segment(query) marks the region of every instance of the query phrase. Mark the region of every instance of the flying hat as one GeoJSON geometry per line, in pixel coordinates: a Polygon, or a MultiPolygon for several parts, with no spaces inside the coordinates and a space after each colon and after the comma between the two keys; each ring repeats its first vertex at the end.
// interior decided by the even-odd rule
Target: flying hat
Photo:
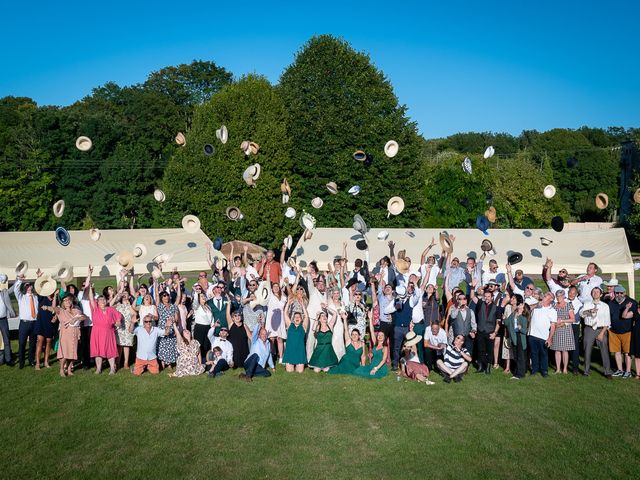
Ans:
{"type": "Polygon", "coordinates": [[[222,125],[219,129],[216,130],[216,137],[222,142],[220,143],[226,144],[228,139],[228,131],[226,126],[222,125]]]}
{"type": "Polygon", "coordinates": [[[197,216],[193,215],[185,215],[182,220],[182,226],[184,230],[188,233],[197,233],[200,229],[201,223],[197,216]]]}
{"type": "Polygon", "coordinates": [[[215,149],[213,145],[209,144],[205,144],[203,147],[203,148],[205,155],[209,156],[214,154],[215,153],[215,149]]]}
{"type": "Polygon", "coordinates": [[[222,270],[227,267],[228,263],[227,259],[225,257],[221,257],[215,256],[213,259],[213,266],[218,270],[222,270]]]}
{"type": "Polygon", "coordinates": [[[353,218],[353,228],[364,236],[367,232],[367,227],[365,222],[363,218],[358,214],[356,214],[353,218]]]}
{"type": "Polygon", "coordinates": [[[303,213],[300,218],[300,224],[304,229],[309,231],[314,229],[316,225],[316,219],[311,215],[303,210],[303,213]]]}
{"type": "Polygon", "coordinates": [[[134,245],[133,249],[133,253],[136,258],[144,257],[147,253],[147,249],[145,245],[141,243],[138,243],[134,245]]]}
{"type": "Polygon", "coordinates": [[[608,195],[605,193],[601,192],[596,195],[595,202],[597,208],[602,210],[607,208],[609,201],[608,195]]]}
{"type": "Polygon", "coordinates": [[[65,201],[63,200],[59,200],[54,203],[53,207],[53,212],[55,217],[59,218],[63,216],[64,211],[65,207],[65,201]]]}
{"type": "Polygon", "coordinates": [[[24,260],[19,262],[16,266],[15,271],[16,275],[20,276],[21,275],[26,275],[27,270],[29,265],[27,260],[24,260]]]}
{"type": "Polygon", "coordinates": [[[337,194],[338,188],[335,182],[334,183],[333,181],[326,184],[326,188],[328,189],[331,194],[337,194]]]}
{"type": "Polygon", "coordinates": [[[76,139],[76,148],[81,151],[87,151],[91,149],[92,147],[92,142],[90,138],[86,136],[81,136],[76,139]]]}
{"type": "Polygon", "coordinates": [[[151,273],[152,277],[157,280],[163,278],[162,272],[160,268],[158,266],[154,266],[151,273]]]}
{"type": "Polygon", "coordinates": [[[289,195],[291,194],[291,189],[287,179],[285,178],[284,177],[283,181],[280,186],[281,193],[289,195]]]}
{"type": "Polygon", "coordinates": [[[226,215],[228,219],[236,221],[243,219],[243,215],[238,207],[228,207],[225,212],[226,215]]]}
{"type": "Polygon", "coordinates": [[[178,132],[177,136],[176,134],[175,141],[177,145],[184,146],[186,145],[186,139],[183,133],[182,132],[178,132]]]}
{"type": "Polygon", "coordinates": [[[465,157],[462,163],[462,167],[465,172],[471,175],[472,173],[472,164],[471,160],[467,157],[465,157]]]}
{"type": "Polygon", "coordinates": [[[417,334],[413,331],[409,331],[405,336],[405,340],[404,345],[407,346],[412,346],[418,344],[423,338],[422,336],[417,334]]]}
{"type": "Polygon", "coordinates": [[[55,273],[50,277],[56,280],[63,282],[68,283],[74,278],[73,270],[73,266],[69,262],[65,261],[57,265],[55,273]]]}
{"type": "Polygon", "coordinates": [[[491,206],[490,206],[488,210],[486,210],[484,216],[488,219],[490,223],[495,223],[496,219],[496,211],[495,207],[491,206]]]}
{"type": "Polygon", "coordinates": [[[348,193],[353,195],[354,196],[358,195],[360,193],[361,189],[362,188],[358,185],[353,185],[348,191],[348,193]]]}
{"type": "Polygon", "coordinates": [[[541,245],[544,246],[549,246],[552,242],[553,244],[553,240],[549,239],[545,237],[540,237],[541,245]]]}
{"type": "Polygon", "coordinates": [[[366,158],[363,163],[365,165],[363,166],[369,167],[373,162],[374,158],[372,154],[368,153],[366,154],[366,158]]]}
{"type": "Polygon", "coordinates": [[[548,185],[544,187],[543,193],[544,197],[550,199],[554,197],[556,193],[556,187],[552,185],[548,185]]]}
{"type": "Polygon", "coordinates": [[[93,228],[89,230],[89,235],[92,241],[97,241],[100,239],[101,235],[101,234],[100,230],[96,228],[93,228]]]}
{"type": "Polygon", "coordinates": [[[295,267],[296,265],[296,258],[295,256],[291,256],[287,261],[287,265],[291,268],[295,267]]]}
{"type": "Polygon", "coordinates": [[[60,226],[56,228],[55,233],[56,240],[63,246],[68,246],[70,242],[70,234],[64,227],[60,226]]]}
{"type": "Polygon", "coordinates": [[[387,239],[389,235],[389,232],[385,230],[382,231],[377,234],[377,239],[383,241],[387,239]]]}
{"type": "Polygon", "coordinates": [[[523,259],[523,258],[522,254],[518,252],[515,252],[508,256],[508,264],[513,265],[520,263],[523,259]]]}
{"type": "Polygon", "coordinates": [[[255,294],[256,299],[249,302],[250,309],[254,309],[258,306],[266,306],[268,303],[270,291],[266,281],[262,281],[259,285],[254,294],[255,294]]]}
{"type": "Polygon", "coordinates": [[[562,232],[562,231],[564,227],[564,222],[561,216],[556,216],[551,219],[551,225],[553,230],[557,232],[562,232]]]}
{"type": "Polygon", "coordinates": [[[356,241],[356,248],[359,250],[363,251],[368,249],[368,246],[366,240],[362,239],[358,239],[360,240],[356,241]]]}
{"type": "Polygon", "coordinates": [[[483,155],[484,159],[486,159],[490,158],[495,155],[495,150],[493,146],[488,146],[483,155]]]}
{"type": "Polygon", "coordinates": [[[399,146],[397,142],[393,140],[389,140],[385,145],[384,148],[384,152],[387,157],[392,158],[396,156],[398,152],[399,148],[399,146]]]}
{"type": "Polygon", "coordinates": [[[166,198],[165,194],[162,190],[158,189],[157,188],[154,192],[154,199],[159,202],[164,202],[166,198]]]}
{"type": "Polygon", "coordinates": [[[574,157],[569,157],[567,160],[567,167],[572,168],[576,167],[578,164],[578,160],[574,157]]]}
{"type": "Polygon", "coordinates": [[[364,151],[360,150],[356,150],[352,155],[355,160],[364,162],[366,160],[367,156],[367,155],[364,151]]]}
{"type": "Polygon", "coordinates": [[[453,250],[453,244],[447,231],[442,231],[441,233],[440,231],[439,239],[442,250],[447,253],[451,253],[453,250]]]}
{"type": "Polygon", "coordinates": [[[404,210],[405,204],[402,198],[398,196],[393,196],[395,197],[390,198],[387,205],[388,214],[386,218],[389,218],[391,214],[395,216],[400,214],[404,210]]]}
{"type": "Polygon", "coordinates": [[[287,250],[291,249],[293,240],[291,235],[289,235],[284,239],[283,244],[287,250]]]}
{"type": "Polygon", "coordinates": [[[482,215],[478,215],[476,219],[476,227],[486,235],[488,235],[488,230],[490,226],[490,223],[486,216],[482,215]]]}
{"type": "Polygon", "coordinates": [[[243,178],[248,186],[256,186],[255,182],[259,177],[261,172],[261,168],[260,164],[256,163],[256,164],[250,166],[245,170],[243,174],[243,178]]]}
{"type": "Polygon", "coordinates": [[[458,202],[460,205],[466,208],[469,208],[470,202],[468,198],[466,197],[463,198],[458,201],[458,202]]]}
{"type": "Polygon", "coordinates": [[[640,188],[639,188],[634,192],[633,199],[635,203],[640,203],[640,188]]]}
{"type": "Polygon", "coordinates": [[[481,250],[484,252],[488,252],[492,250],[493,248],[492,242],[490,240],[486,239],[484,239],[481,244],[481,250]]]}
{"type": "Polygon", "coordinates": [[[214,241],[213,244],[213,248],[216,250],[221,250],[223,243],[223,241],[221,237],[217,237],[214,241]]]}
{"type": "Polygon", "coordinates": [[[294,219],[296,216],[296,211],[294,208],[290,207],[288,207],[285,212],[285,217],[289,218],[290,219],[294,219]]]}
{"type": "MultiPolygon", "coordinates": [[[[396,269],[402,274],[405,274],[409,272],[410,267],[410,263],[404,258],[397,258],[395,262],[396,269]]],[[[397,288],[396,291],[398,291],[397,288]]]]}
{"type": "Polygon", "coordinates": [[[324,202],[323,201],[320,197],[314,197],[316,198],[312,199],[311,204],[314,208],[318,209],[322,207],[324,202]]]}
{"type": "Polygon", "coordinates": [[[258,151],[259,151],[260,147],[257,143],[253,142],[249,142],[249,143],[248,147],[251,154],[256,155],[257,155],[258,151]]]}
{"type": "Polygon", "coordinates": [[[161,253],[153,258],[151,262],[158,264],[164,264],[168,263],[171,259],[173,255],[166,253],[161,253]]]}
{"type": "Polygon", "coordinates": [[[34,283],[34,288],[37,293],[42,296],[46,297],[52,295],[55,291],[57,287],[57,282],[50,276],[45,274],[38,277],[34,283]]]}
{"type": "Polygon", "coordinates": [[[128,270],[134,267],[134,253],[125,250],[118,253],[116,259],[119,264],[124,268],[128,270]]]}

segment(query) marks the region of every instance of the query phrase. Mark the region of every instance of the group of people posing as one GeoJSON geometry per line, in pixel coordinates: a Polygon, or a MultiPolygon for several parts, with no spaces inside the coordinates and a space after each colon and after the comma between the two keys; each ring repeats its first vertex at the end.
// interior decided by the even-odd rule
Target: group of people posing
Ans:
{"type": "Polygon", "coordinates": [[[316,372],[353,375],[371,379],[383,378],[391,370],[408,379],[433,384],[432,372],[437,372],[447,382],[460,382],[473,364],[477,373],[489,374],[500,367],[514,379],[537,374],[548,376],[550,350],[556,374],[591,374],[592,354],[597,343],[605,377],[632,378],[632,355],[635,359],[635,379],[640,379],[640,326],[638,305],[614,279],[605,283],[597,274],[598,266],[590,262],[586,274],[571,279],[563,268],[553,277],[553,263],[549,258],[541,269],[546,292],[508,263],[502,271],[494,258],[486,262],[487,252],[478,259],[468,258],[463,266],[453,252],[453,238],[438,257],[432,254],[435,240],[425,247],[417,266],[389,241],[389,255],[379,259],[371,270],[367,251],[349,267],[346,251],[323,271],[312,261],[303,271],[283,245],[279,259],[272,249],[256,259],[246,252],[222,262],[212,261],[210,244],[207,255],[212,272],[202,272],[193,286],[176,270],[166,279],[150,277],[148,284],[140,283],[133,271],[121,270],[116,284],[95,293],[90,265],[82,285],[63,284],[49,296],[38,295],[32,283],[19,275],[11,286],[0,293],[0,328],[4,342],[3,363],[14,365],[6,319],[15,315],[8,293],[16,295],[20,320],[18,362],[21,369],[27,360],[37,369],[48,367],[51,349],[56,350],[61,377],[70,376],[81,365],[101,373],[106,359],[111,375],[121,368],[131,370],[135,376],[167,369],[176,377],[207,374],[213,379],[232,369],[242,369],[239,378],[250,383],[254,377],[269,377],[280,363],[286,372],[303,372],[306,367],[316,372]],[[611,352],[614,356],[615,370],[611,366],[611,352]],[[585,359],[580,370],[580,353],[585,359]]]}

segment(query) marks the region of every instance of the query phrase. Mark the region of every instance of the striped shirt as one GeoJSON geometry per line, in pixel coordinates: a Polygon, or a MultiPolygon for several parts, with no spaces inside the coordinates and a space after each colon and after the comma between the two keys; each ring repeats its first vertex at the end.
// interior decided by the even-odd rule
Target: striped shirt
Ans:
{"type": "Polygon", "coordinates": [[[444,365],[451,369],[455,370],[461,366],[465,361],[462,355],[462,353],[469,355],[469,354],[465,348],[461,348],[461,351],[457,351],[452,345],[447,345],[444,355],[444,365]]]}

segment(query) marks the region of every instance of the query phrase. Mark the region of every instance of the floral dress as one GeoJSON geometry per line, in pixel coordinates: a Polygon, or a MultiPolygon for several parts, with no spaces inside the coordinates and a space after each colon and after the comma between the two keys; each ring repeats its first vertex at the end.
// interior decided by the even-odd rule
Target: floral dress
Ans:
{"type": "MultiPolygon", "coordinates": [[[[158,359],[166,363],[175,363],[178,357],[177,342],[173,329],[170,329],[169,334],[160,338],[158,346],[158,359]]],[[[177,307],[173,303],[166,307],[163,303],[157,306],[159,318],[158,327],[164,330],[169,319],[175,319],[175,316],[178,311],[177,307]]]]}
{"type": "Polygon", "coordinates": [[[356,324],[348,324],[349,336],[356,327],[360,332],[361,338],[365,338],[367,321],[366,312],[366,307],[362,304],[351,303],[346,307],[346,311],[353,314],[356,320],[356,324]]]}
{"type": "Polygon", "coordinates": [[[133,346],[134,334],[129,332],[129,328],[131,324],[131,307],[127,305],[121,303],[116,306],[116,310],[122,315],[123,319],[122,321],[116,324],[116,339],[117,345],[130,347],[133,346]]]}
{"type": "Polygon", "coordinates": [[[200,352],[200,343],[193,338],[188,344],[184,341],[177,344],[177,350],[179,354],[177,361],[175,377],[194,376],[204,373],[205,367],[199,360],[198,356],[200,352]]]}

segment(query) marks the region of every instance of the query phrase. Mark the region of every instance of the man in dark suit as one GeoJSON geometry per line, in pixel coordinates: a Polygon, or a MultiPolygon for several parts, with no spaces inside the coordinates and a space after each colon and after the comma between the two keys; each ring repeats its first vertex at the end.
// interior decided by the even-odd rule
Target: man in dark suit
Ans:
{"type": "Polygon", "coordinates": [[[211,310],[214,320],[217,325],[214,334],[215,336],[219,336],[220,328],[229,328],[226,317],[226,311],[228,299],[224,295],[225,284],[224,281],[218,281],[218,283],[213,287],[212,296],[207,302],[211,310]]]}

